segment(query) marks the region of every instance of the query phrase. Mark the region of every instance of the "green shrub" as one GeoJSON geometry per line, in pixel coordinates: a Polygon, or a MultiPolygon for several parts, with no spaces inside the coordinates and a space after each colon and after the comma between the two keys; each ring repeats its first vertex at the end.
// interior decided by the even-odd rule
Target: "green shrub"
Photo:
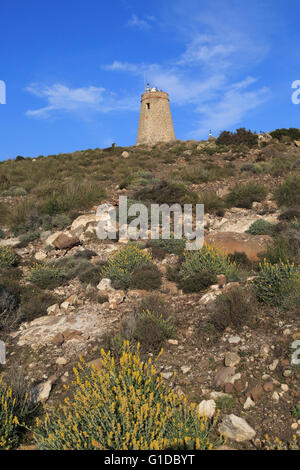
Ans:
{"type": "Polygon", "coordinates": [[[219,211],[221,211],[225,208],[225,204],[223,200],[218,196],[217,195],[215,191],[208,191],[199,195],[199,203],[204,205],[204,209],[205,213],[215,213],[219,211]]]}
{"type": "Polygon", "coordinates": [[[287,137],[291,140],[300,140],[300,130],[296,128],[292,128],[286,129],[287,128],[283,128],[281,129],[277,129],[274,131],[270,132],[270,134],[272,137],[277,139],[281,141],[286,137],[287,137]]]}
{"type": "Polygon", "coordinates": [[[196,279],[199,284],[201,279],[207,283],[210,279],[208,273],[210,273],[212,282],[214,278],[213,275],[222,274],[229,276],[235,271],[235,265],[230,262],[228,255],[223,254],[222,252],[215,247],[204,244],[204,245],[200,250],[190,251],[186,251],[184,255],[184,260],[181,267],[180,273],[181,285],[188,286],[189,279],[190,280],[196,279]],[[194,276],[199,274],[199,276],[194,276]]]}
{"type": "Polygon", "coordinates": [[[295,206],[300,205],[300,176],[291,176],[284,181],[275,192],[276,203],[277,202],[279,206],[284,206],[291,207],[295,206]]]}
{"type": "Polygon", "coordinates": [[[137,314],[136,321],[136,326],[133,333],[133,337],[140,342],[143,348],[148,351],[155,350],[159,349],[163,343],[166,339],[174,337],[175,334],[174,329],[174,325],[172,320],[168,318],[164,318],[163,315],[156,312],[151,311],[148,309],[142,311],[137,314]]]}
{"type": "Polygon", "coordinates": [[[273,225],[267,221],[263,219],[259,219],[254,222],[251,225],[247,231],[247,233],[249,233],[253,235],[271,235],[273,225]]]}
{"type": "Polygon", "coordinates": [[[7,247],[1,247],[0,245],[0,268],[8,268],[16,265],[17,263],[17,256],[11,248],[7,247]]]}
{"type": "Polygon", "coordinates": [[[193,191],[188,190],[183,184],[171,183],[166,181],[162,181],[149,187],[146,187],[138,191],[133,195],[136,200],[160,204],[164,204],[165,203],[170,205],[175,204],[195,204],[198,202],[198,198],[197,194],[193,191]]]}
{"type": "Polygon", "coordinates": [[[13,187],[8,190],[4,191],[3,191],[2,195],[3,197],[12,196],[12,197],[23,196],[27,195],[27,191],[23,188],[19,187],[13,187]]]}
{"type": "Polygon", "coordinates": [[[130,286],[132,275],[134,271],[138,266],[146,264],[150,264],[152,260],[151,256],[146,252],[142,250],[135,244],[129,244],[112,255],[109,259],[107,265],[103,270],[102,275],[114,281],[119,281],[124,288],[128,288],[130,286]]]}
{"type": "Polygon", "coordinates": [[[204,269],[199,272],[195,272],[195,273],[179,281],[179,287],[186,293],[200,292],[205,289],[211,285],[216,283],[217,281],[216,273],[204,269]]]}
{"type": "Polygon", "coordinates": [[[250,324],[257,309],[255,296],[252,289],[241,287],[234,287],[217,297],[213,314],[211,320],[211,322],[218,331],[223,331],[228,327],[238,329],[250,324]]]}
{"type": "Polygon", "coordinates": [[[162,248],[165,252],[173,254],[182,255],[185,249],[186,241],[187,240],[181,239],[176,239],[175,240],[174,235],[171,235],[170,239],[164,239],[160,238],[156,240],[155,239],[151,239],[147,242],[147,246],[151,247],[152,248],[162,248]]]}
{"type": "Polygon", "coordinates": [[[129,343],[125,342],[120,360],[115,361],[111,354],[101,351],[103,372],[98,373],[94,368],[90,369],[82,360],[75,371],[76,377],[73,397],[65,402],[58,411],[53,409],[46,416],[43,422],[38,421],[35,431],[35,437],[39,449],[59,450],[68,449],[127,450],[199,449],[209,449],[220,443],[212,437],[215,422],[210,426],[206,418],[198,414],[196,404],[187,404],[185,398],[180,398],[165,385],[152,360],[141,361],[139,351],[131,352],[129,343]]]}
{"type": "Polygon", "coordinates": [[[258,184],[254,184],[250,183],[245,185],[236,185],[233,189],[228,195],[226,199],[227,203],[231,206],[250,209],[254,201],[260,202],[264,200],[267,194],[267,191],[264,185],[258,184]]]}
{"type": "Polygon", "coordinates": [[[4,239],[5,237],[5,233],[0,227],[0,239],[4,239]]]}
{"type": "Polygon", "coordinates": [[[146,265],[142,264],[136,267],[132,274],[130,287],[136,289],[141,289],[149,291],[161,288],[162,279],[162,275],[157,266],[153,264],[147,263],[146,265]]]}
{"type": "Polygon", "coordinates": [[[43,289],[48,289],[56,287],[62,284],[65,278],[63,272],[58,268],[53,265],[47,264],[36,264],[30,269],[30,273],[28,276],[28,280],[32,283],[43,289]]]}
{"type": "Polygon", "coordinates": [[[258,276],[254,279],[254,284],[258,299],[263,302],[270,305],[280,306],[284,297],[288,285],[299,281],[299,269],[292,263],[287,262],[285,263],[281,262],[277,264],[273,265],[265,260],[260,265],[260,270],[258,276]]]}
{"type": "Polygon", "coordinates": [[[236,129],[236,132],[223,131],[219,136],[216,141],[217,146],[224,145],[228,146],[233,145],[242,145],[240,144],[246,145],[249,147],[253,147],[257,145],[258,141],[258,136],[249,130],[248,131],[244,128],[236,129]]]}
{"type": "Polygon", "coordinates": [[[266,259],[266,261],[272,264],[276,264],[282,262],[287,262],[292,259],[292,253],[288,243],[285,238],[282,237],[284,236],[276,236],[272,244],[269,244],[266,251],[262,256],[266,259]]]}

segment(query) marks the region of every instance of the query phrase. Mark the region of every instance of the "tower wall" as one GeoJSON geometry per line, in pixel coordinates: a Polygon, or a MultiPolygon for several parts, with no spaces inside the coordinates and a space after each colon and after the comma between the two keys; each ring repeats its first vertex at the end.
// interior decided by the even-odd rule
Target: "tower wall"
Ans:
{"type": "Polygon", "coordinates": [[[141,101],[141,105],[139,123],[137,141],[137,145],[142,144],[148,144],[152,145],[161,142],[168,142],[176,140],[170,107],[169,98],[167,93],[160,91],[152,91],[142,94],[141,101]]]}

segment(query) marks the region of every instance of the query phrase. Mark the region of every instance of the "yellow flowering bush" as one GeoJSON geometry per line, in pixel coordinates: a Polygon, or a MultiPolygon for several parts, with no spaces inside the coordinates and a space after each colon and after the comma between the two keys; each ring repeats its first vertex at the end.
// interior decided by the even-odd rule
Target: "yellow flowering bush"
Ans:
{"type": "Polygon", "coordinates": [[[15,265],[17,261],[17,257],[13,250],[11,248],[7,247],[0,247],[0,268],[8,268],[15,265]]]}
{"type": "Polygon", "coordinates": [[[76,376],[74,393],[71,399],[67,398],[58,411],[54,410],[47,413],[43,421],[36,420],[35,438],[39,449],[59,450],[76,449],[123,450],[201,449],[210,449],[221,442],[211,436],[217,419],[212,422],[200,415],[195,404],[187,404],[186,399],[177,395],[168,387],[164,385],[162,375],[158,373],[154,362],[150,359],[145,362],[140,359],[139,346],[132,352],[129,342],[125,340],[120,358],[116,363],[110,352],[101,351],[102,365],[100,372],[93,368],[89,368],[82,359],[74,371],[76,376]]]}
{"type": "Polygon", "coordinates": [[[254,281],[257,296],[260,301],[270,305],[280,305],[287,290],[291,286],[295,283],[299,283],[300,279],[299,268],[294,265],[294,263],[286,262],[282,262],[275,264],[271,264],[265,259],[259,266],[260,270],[258,275],[254,281]]]}
{"type": "Polygon", "coordinates": [[[113,281],[119,281],[122,285],[122,287],[127,288],[130,286],[132,275],[135,269],[139,266],[143,264],[150,264],[152,260],[152,256],[145,251],[141,249],[135,244],[130,244],[119,250],[109,258],[107,266],[103,269],[103,275],[113,281]]]}
{"type": "Polygon", "coordinates": [[[13,396],[12,389],[3,385],[0,377],[0,450],[13,448],[17,443],[17,433],[18,419],[15,412],[16,402],[15,398],[13,396]]]}
{"type": "Polygon", "coordinates": [[[235,276],[236,267],[235,263],[230,261],[230,257],[214,246],[208,245],[204,243],[203,247],[199,250],[191,251],[186,250],[184,253],[184,260],[181,267],[179,275],[180,277],[180,284],[184,291],[188,292],[201,290],[216,282],[216,274],[224,274],[230,277],[235,276]]]}
{"type": "Polygon", "coordinates": [[[62,271],[58,268],[52,265],[48,264],[40,264],[36,263],[30,268],[30,272],[27,278],[29,281],[41,288],[52,288],[57,286],[62,283],[64,279],[64,275],[62,271]]]}

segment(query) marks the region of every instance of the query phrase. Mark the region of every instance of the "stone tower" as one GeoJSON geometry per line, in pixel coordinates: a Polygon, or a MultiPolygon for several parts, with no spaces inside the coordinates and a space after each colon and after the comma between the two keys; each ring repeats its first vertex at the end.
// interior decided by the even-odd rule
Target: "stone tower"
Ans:
{"type": "Polygon", "coordinates": [[[152,145],[161,142],[170,142],[176,140],[175,135],[171,113],[168,94],[166,92],[160,91],[156,88],[150,88],[148,84],[146,89],[141,98],[141,105],[139,123],[137,141],[137,145],[144,144],[152,145]]]}

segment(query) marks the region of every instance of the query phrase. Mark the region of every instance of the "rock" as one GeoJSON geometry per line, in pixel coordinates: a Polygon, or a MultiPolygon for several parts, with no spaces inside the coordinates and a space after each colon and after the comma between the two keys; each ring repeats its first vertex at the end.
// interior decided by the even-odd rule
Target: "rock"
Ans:
{"type": "Polygon", "coordinates": [[[123,158],[128,158],[129,156],[129,152],[125,151],[123,151],[121,155],[123,158]]]}
{"type": "Polygon", "coordinates": [[[46,253],[42,251],[39,251],[35,253],[34,258],[38,261],[42,261],[46,259],[47,258],[47,254],[46,253]]]}
{"type": "Polygon", "coordinates": [[[212,400],[205,400],[201,401],[199,405],[198,410],[200,414],[205,416],[210,419],[211,418],[214,416],[216,408],[216,404],[214,400],[210,399],[212,400]]]}
{"type": "Polygon", "coordinates": [[[111,283],[111,279],[107,278],[105,278],[100,281],[101,282],[97,285],[97,289],[101,291],[101,293],[110,293],[115,292],[115,290],[112,286],[111,283]]]}
{"type": "Polygon", "coordinates": [[[125,292],[122,290],[118,290],[120,291],[115,291],[115,292],[108,295],[108,299],[110,308],[113,309],[117,309],[118,305],[122,303],[124,301],[125,297],[125,292]]]}
{"type": "Polygon", "coordinates": [[[66,302],[70,303],[68,304],[72,306],[73,306],[77,304],[78,302],[78,296],[75,294],[74,294],[70,296],[66,299],[66,302]]]}
{"type": "Polygon", "coordinates": [[[228,340],[229,343],[232,344],[238,344],[241,340],[242,339],[238,336],[231,336],[228,340]]]}
{"type": "Polygon", "coordinates": [[[70,303],[68,301],[64,301],[60,306],[60,310],[64,313],[67,313],[69,311],[70,303]]]}
{"type": "Polygon", "coordinates": [[[258,255],[265,252],[269,244],[272,243],[272,238],[267,235],[252,235],[244,233],[226,232],[219,232],[221,233],[208,234],[205,239],[206,243],[213,245],[220,249],[226,253],[230,254],[234,254],[236,252],[245,253],[250,261],[259,261],[259,257],[258,255]]]}
{"type": "Polygon", "coordinates": [[[56,360],[56,364],[60,365],[61,366],[65,365],[69,362],[63,357],[58,357],[56,360]]]}
{"type": "Polygon", "coordinates": [[[65,341],[68,341],[82,335],[82,332],[77,330],[68,329],[64,331],[63,332],[63,337],[65,341]]]}
{"type": "Polygon", "coordinates": [[[289,390],[289,386],[286,384],[281,384],[281,389],[283,392],[287,392],[289,390]]]}
{"type": "Polygon", "coordinates": [[[221,434],[237,442],[242,442],[250,440],[254,438],[256,434],[253,428],[251,428],[245,420],[233,414],[231,414],[224,417],[224,418],[220,424],[218,429],[221,434]]]}
{"type": "Polygon", "coordinates": [[[272,396],[272,398],[275,402],[279,402],[280,397],[278,393],[275,391],[272,396]]]}
{"type": "Polygon", "coordinates": [[[276,359],[272,362],[273,363],[269,365],[269,370],[274,371],[275,371],[279,363],[279,361],[280,360],[276,359]]]}
{"type": "Polygon", "coordinates": [[[79,217],[74,220],[71,226],[71,231],[72,231],[78,234],[82,233],[91,225],[92,225],[96,226],[100,220],[100,216],[95,213],[91,214],[88,214],[79,216],[79,217]]]}
{"type": "Polygon", "coordinates": [[[234,385],[231,383],[225,383],[224,390],[226,394],[232,394],[234,391],[234,385]]]}
{"type": "Polygon", "coordinates": [[[78,237],[77,236],[65,233],[61,233],[54,239],[53,239],[52,243],[54,247],[60,250],[69,249],[75,246],[77,246],[81,243],[78,237]]]}
{"type": "Polygon", "coordinates": [[[274,386],[273,382],[266,382],[263,387],[264,391],[267,392],[272,392],[274,390],[274,386]]]}
{"type": "Polygon", "coordinates": [[[297,147],[300,147],[300,141],[296,141],[296,139],[294,142],[297,147]]]}
{"type": "Polygon", "coordinates": [[[234,352],[227,352],[225,355],[225,366],[229,367],[233,367],[240,363],[240,358],[238,354],[234,352]]]}
{"type": "Polygon", "coordinates": [[[178,340],[173,339],[169,339],[168,342],[169,344],[174,345],[178,345],[178,340]]]}
{"type": "Polygon", "coordinates": [[[57,345],[62,345],[64,342],[64,337],[61,333],[57,333],[53,338],[51,341],[52,344],[57,345]]]}
{"type": "Polygon", "coordinates": [[[245,402],[243,408],[246,410],[250,409],[250,408],[255,406],[255,402],[250,399],[252,398],[248,397],[245,402]]]}
{"type": "Polygon", "coordinates": [[[191,369],[191,367],[189,366],[182,366],[181,369],[182,373],[184,374],[188,373],[191,369]]]}
{"type": "Polygon", "coordinates": [[[222,287],[227,283],[227,279],[225,275],[221,274],[219,275],[217,275],[217,281],[220,287],[222,287]]]}
{"type": "Polygon", "coordinates": [[[58,314],[59,313],[60,313],[59,305],[57,304],[55,304],[47,308],[47,311],[48,315],[52,315],[53,316],[58,314]]]}
{"type": "Polygon", "coordinates": [[[36,404],[40,402],[44,402],[48,400],[52,387],[52,385],[50,381],[46,381],[37,385],[30,390],[28,397],[29,402],[32,404],[36,404]]]}
{"type": "Polygon", "coordinates": [[[0,246],[5,247],[13,247],[17,246],[20,242],[21,241],[17,238],[10,238],[8,239],[0,239],[0,246]]]}
{"type": "Polygon", "coordinates": [[[173,377],[173,372],[166,372],[162,373],[163,378],[167,380],[171,379],[172,375],[173,377]]]}
{"type": "Polygon", "coordinates": [[[217,387],[222,387],[226,384],[224,383],[228,383],[230,378],[235,374],[235,369],[231,367],[222,367],[217,373],[214,379],[214,385],[217,387]]]}

